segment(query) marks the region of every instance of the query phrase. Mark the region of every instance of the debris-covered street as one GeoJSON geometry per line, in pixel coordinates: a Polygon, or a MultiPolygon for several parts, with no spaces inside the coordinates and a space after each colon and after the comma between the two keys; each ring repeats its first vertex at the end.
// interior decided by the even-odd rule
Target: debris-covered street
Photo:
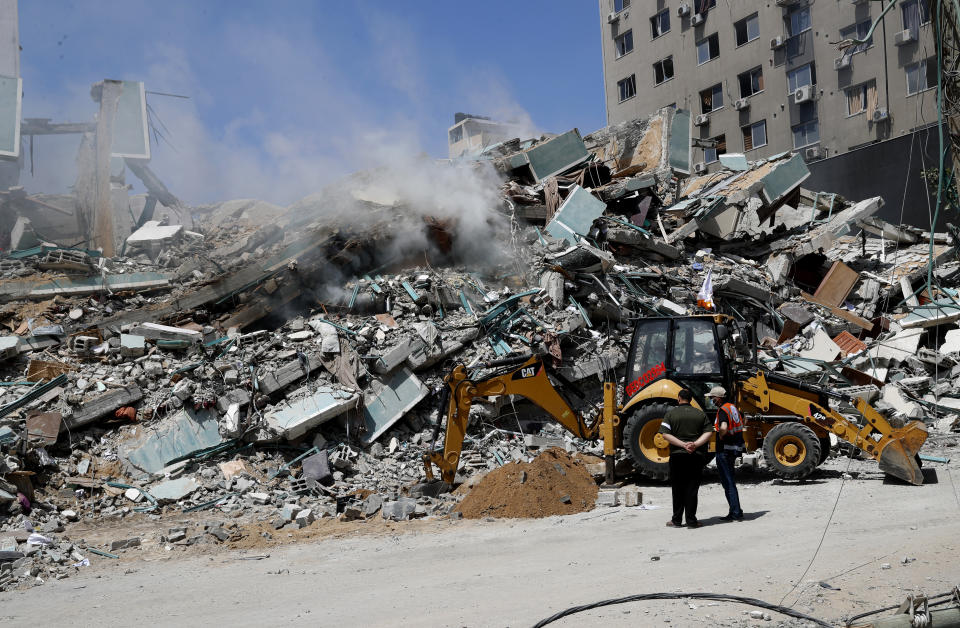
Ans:
{"type": "MultiPolygon", "coordinates": [[[[409,153],[334,180],[286,206],[249,198],[192,205],[150,165],[150,120],[143,82],[102,80],[90,88],[96,114],[91,123],[23,120],[23,135],[44,134],[77,134],[76,182],[67,193],[39,193],[14,184],[0,194],[0,620],[16,625],[175,623],[504,626],[533,625],[567,608],[633,595],[663,593],[665,598],[582,610],[555,625],[839,625],[859,613],[897,605],[909,594],[948,594],[960,580],[955,535],[960,496],[960,234],[950,221],[912,227],[895,200],[868,193],[857,199],[813,187],[806,154],[719,153],[709,172],[693,159],[698,122],[690,110],[670,106],[598,130],[507,136],[450,160],[409,153]],[[678,521],[671,495],[676,448],[667,418],[687,392],[695,410],[726,435],[724,394],[742,420],[741,445],[714,436],[685,450],[706,460],[697,520],[678,521]],[[744,521],[727,502],[719,480],[732,450],[744,521]]],[[[926,181],[938,204],[956,203],[956,195],[944,195],[941,175],[926,181]]]]}

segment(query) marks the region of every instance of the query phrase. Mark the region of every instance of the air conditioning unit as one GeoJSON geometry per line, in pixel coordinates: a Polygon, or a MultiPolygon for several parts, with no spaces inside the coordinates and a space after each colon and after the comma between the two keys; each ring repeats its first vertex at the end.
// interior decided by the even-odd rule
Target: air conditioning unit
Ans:
{"type": "Polygon", "coordinates": [[[679,17],[685,17],[689,16],[691,12],[691,7],[687,4],[682,4],[677,8],[677,13],[679,17]]]}
{"type": "Polygon", "coordinates": [[[691,19],[691,25],[695,27],[700,25],[704,23],[705,19],[704,15],[699,13],[694,15],[691,19]]]}
{"type": "Polygon", "coordinates": [[[770,49],[774,50],[778,49],[784,46],[784,41],[782,36],[773,37],[770,41],[770,49]]]}
{"type": "Polygon", "coordinates": [[[811,101],[813,100],[815,94],[813,85],[804,85],[796,89],[794,93],[794,103],[799,104],[811,101]]]}
{"type": "Polygon", "coordinates": [[[804,150],[804,157],[806,161],[822,159],[824,155],[822,150],[818,145],[813,147],[809,147],[804,150]]]}
{"type": "Polygon", "coordinates": [[[742,98],[734,101],[734,108],[738,111],[742,111],[747,109],[751,106],[748,98],[742,98]]]}
{"type": "Polygon", "coordinates": [[[913,31],[910,29],[906,29],[895,34],[895,45],[900,46],[916,41],[914,37],[913,31]]]}
{"type": "Polygon", "coordinates": [[[872,115],[872,122],[878,123],[889,119],[889,113],[887,109],[878,107],[874,111],[872,115]]]}
{"type": "Polygon", "coordinates": [[[694,126],[704,126],[709,124],[709,120],[708,115],[704,114],[699,114],[694,119],[694,126]]]}
{"type": "Polygon", "coordinates": [[[615,12],[613,12],[608,14],[607,20],[608,24],[616,22],[619,18],[619,14],[615,12]]]}
{"type": "Polygon", "coordinates": [[[697,174],[703,174],[707,172],[707,168],[706,164],[702,162],[699,162],[694,165],[694,172],[697,174]]]}
{"type": "Polygon", "coordinates": [[[840,57],[835,59],[834,65],[835,70],[839,71],[851,67],[851,55],[844,55],[840,57]]]}

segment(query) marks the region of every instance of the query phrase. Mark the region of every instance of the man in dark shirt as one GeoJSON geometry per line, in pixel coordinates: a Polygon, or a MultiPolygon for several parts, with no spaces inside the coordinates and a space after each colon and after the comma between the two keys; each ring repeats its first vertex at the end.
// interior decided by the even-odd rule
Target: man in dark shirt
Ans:
{"type": "Polygon", "coordinates": [[[678,395],[678,406],[670,409],[665,415],[659,430],[670,445],[669,464],[673,503],[673,517],[666,525],[670,527],[681,527],[685,513],[687,526],[691,528],[701,527],[696,515],[702,471],[706,461],[706,445],[714,431],[714,425],[703,412],[691,405],[692,395],[688,389],[682,389],[678,395]]]}

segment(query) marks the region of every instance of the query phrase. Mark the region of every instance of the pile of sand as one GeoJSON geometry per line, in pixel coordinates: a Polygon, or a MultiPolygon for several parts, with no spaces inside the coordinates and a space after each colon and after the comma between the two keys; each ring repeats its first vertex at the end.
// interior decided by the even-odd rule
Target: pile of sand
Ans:
{"type": "Polygon", "coordinates": [[[455,510],[468,519],[488,517],[511,518],[536,518],[589,511],[594,507],[598,492],[597,485],[582,463],[560,448],[552,448],[544,451],[530,463],[513,462],[490,472],[472,489],[455,510]]]}

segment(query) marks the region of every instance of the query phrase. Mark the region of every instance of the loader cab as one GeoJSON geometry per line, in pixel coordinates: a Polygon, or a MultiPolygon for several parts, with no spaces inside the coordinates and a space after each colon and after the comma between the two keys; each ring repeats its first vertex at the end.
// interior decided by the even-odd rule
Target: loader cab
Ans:
{"type": "Polygon", "coordinates": [[[705,394],[713,385],[723,385],[729,389],[730,380],[723,348],[727,327],[717,322],[713,316],[647,318],[637,321],[629,353],[624,392],[624,403],[651,385],[662,379],[668,379],[691,389],[701,406],[707,408],[705,394]]]}

